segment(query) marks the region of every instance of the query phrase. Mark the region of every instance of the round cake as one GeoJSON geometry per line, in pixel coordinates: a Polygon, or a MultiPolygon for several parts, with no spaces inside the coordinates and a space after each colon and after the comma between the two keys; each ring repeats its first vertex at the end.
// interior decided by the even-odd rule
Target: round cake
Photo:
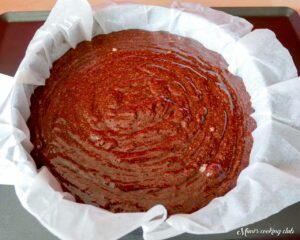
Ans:
{"type": "Polygon", "coordinates": [[[140,30],[125,30],[95,37],[90,41],[81,42],[75,49],[70,50],[54,63],[45,85],[37,88],[31,98],[31,114],[28,123],[34,148],[31,154],[38,167],[46,166],[59,181],[63,189],[74,195],[76,201],[93,205],[115,212],[134,212],[145,211],[157,204],[163,204],[170,214],[179,213],[190,213],[206,205],[214,198],[223,195],[235,186],[240,171],[247,166],[253,141],[251,133],[256,125],[250,115],[253,111],[249,96],[241,79],[228,71],[226,62],[221,55],[207,49],[197,41],[165,32],[151,32],[140,30]]]}

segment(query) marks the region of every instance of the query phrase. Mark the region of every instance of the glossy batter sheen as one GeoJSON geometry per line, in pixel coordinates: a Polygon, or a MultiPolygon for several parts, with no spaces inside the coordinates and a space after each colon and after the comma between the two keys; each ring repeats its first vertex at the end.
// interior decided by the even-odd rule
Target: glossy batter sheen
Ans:
{"type": "Polygon", "coordinates": [[[252,110],[249,96],[241,80],[228,72],[225,60],[219,55],[205,48],[199,43],[193,40],[164,32],[150,32],[138,30],[126,30],[96,37],[90,42],[82,42],[55,62],[45,86],[37,88],[31,99],[31,116],[28,122],[31,133],[31,139],[35,147],[32,153],[38,167],[47,166],[62,184],[63,189],[73,194],[78,202],[82,202],[98,206],[114,212],[124,212],[145,211],[156,204],[163,204],[170,213],[190,213],[208,204],[213,198],[223,195],[235,186],[237,177],[242,169],[248,164],[253,139],[251,133],[255,126],[254,120],[249,116],[252,110]]]}

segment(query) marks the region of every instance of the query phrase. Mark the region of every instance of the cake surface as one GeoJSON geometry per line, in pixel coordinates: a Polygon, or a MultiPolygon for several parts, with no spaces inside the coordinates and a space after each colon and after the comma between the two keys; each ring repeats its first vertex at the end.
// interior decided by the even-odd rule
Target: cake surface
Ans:
{"type": "Polygon", "coordinates": [[[45,165],[60,182],[64,190],[73,194],[78,202],[90,204],[115,212],[128,212],[145,211],[157,204],[163,204],[168,210],[169,214],[193,212],[208,204],[213,198],[223,195],[235,186],[240,171],[248,165],[253,140],[251,133],[255,126],[255,122],[250,116],[252,110],[249,96],[241,79],[231,74],[227,69],[227,63],[220,55],[207,49],[197,41],[165,32],[150,32],[139,30],[126,30],[94,37],[92,41],[80,43],[76,48],[70,50],[53,64],[50,76],[45,85],[37,88],[31,98],[31,114],[28,123],[34,148],[31,154],[38,168],[45,165]]]}

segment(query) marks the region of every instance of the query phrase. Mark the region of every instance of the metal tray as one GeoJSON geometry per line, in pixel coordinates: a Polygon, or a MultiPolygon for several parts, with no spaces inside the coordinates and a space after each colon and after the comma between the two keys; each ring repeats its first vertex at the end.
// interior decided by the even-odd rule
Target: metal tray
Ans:
{"type": "MultiPolygon", "coordinates": [[[[17,12],[7,13],[0,15],[0,73],[14,75],[19,64],[24,55],[27,45],[37,29],[41,26],[50,12],[42,11],[44,12],[17,12]]],[[[255,28],[268,28],[275,32],[277,37],[290,52],[300,73],[300,18],[296,11],[292,9],[284,7],[226,7],[224,8],[215,8],[233,15],[244,17],[253,24],[255,28]]],[[[0,209],[0,239],[7,240],[14,240],[18,239],[29,240],[34,239],[53,240],[58,239],[45,229],[28,213],[23,209],[18,201],[12,186],[0,186],[0,196],[1,200],[0,209]]],[[[247,237],[240,234],[239,229],[237,229],[225,234],[201,235],[195,235],[185,234],[172,238],[174,240],[192,240],[205,239],[209,240],[222,239],[300,239],[300,203],[297,203],[266,219],[243,228],[251,230],[268,230],[270,229],[283,231],[287,228],[294,230],[294,234],[290,235],[282,233],[280,236],[268,234],[248,234],[247,237]]],[[[142,239],[142,231],[139,229],[122,238],[122,240],[129,240],[142,239]]]]}

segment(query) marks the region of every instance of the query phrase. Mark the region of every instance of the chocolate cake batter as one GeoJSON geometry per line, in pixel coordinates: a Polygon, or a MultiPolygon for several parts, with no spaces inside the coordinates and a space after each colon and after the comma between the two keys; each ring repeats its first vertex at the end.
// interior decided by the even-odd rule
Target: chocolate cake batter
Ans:
{"type": "Polygon", "coordinates": [[[220,55],[205,48],[197,41],[164,32],[150,32],[139,30],[127,30],[94,37],[93,41],[80,43],[76,48],[69,51],[53,64],[50,76],[45,85],[36,89],[31,99],[31,115],[28,123],[34,148],[32,155],[38,167],[45,166],[58,178],[64,190],[73,194],[77,201],[101,207],[114,212],[126,212],[145,211],[156,204],[163,204],[168,210],[169,214],[180,213],[190,213],[208,204],[213,198],[223,195],[235,186],[240,171],[247,166],[253,141],[251,133],[255,126],[254,120],[249,116],[252,111],[250,99],[241,79],[228,72],[226,62],[220,55]]]}

